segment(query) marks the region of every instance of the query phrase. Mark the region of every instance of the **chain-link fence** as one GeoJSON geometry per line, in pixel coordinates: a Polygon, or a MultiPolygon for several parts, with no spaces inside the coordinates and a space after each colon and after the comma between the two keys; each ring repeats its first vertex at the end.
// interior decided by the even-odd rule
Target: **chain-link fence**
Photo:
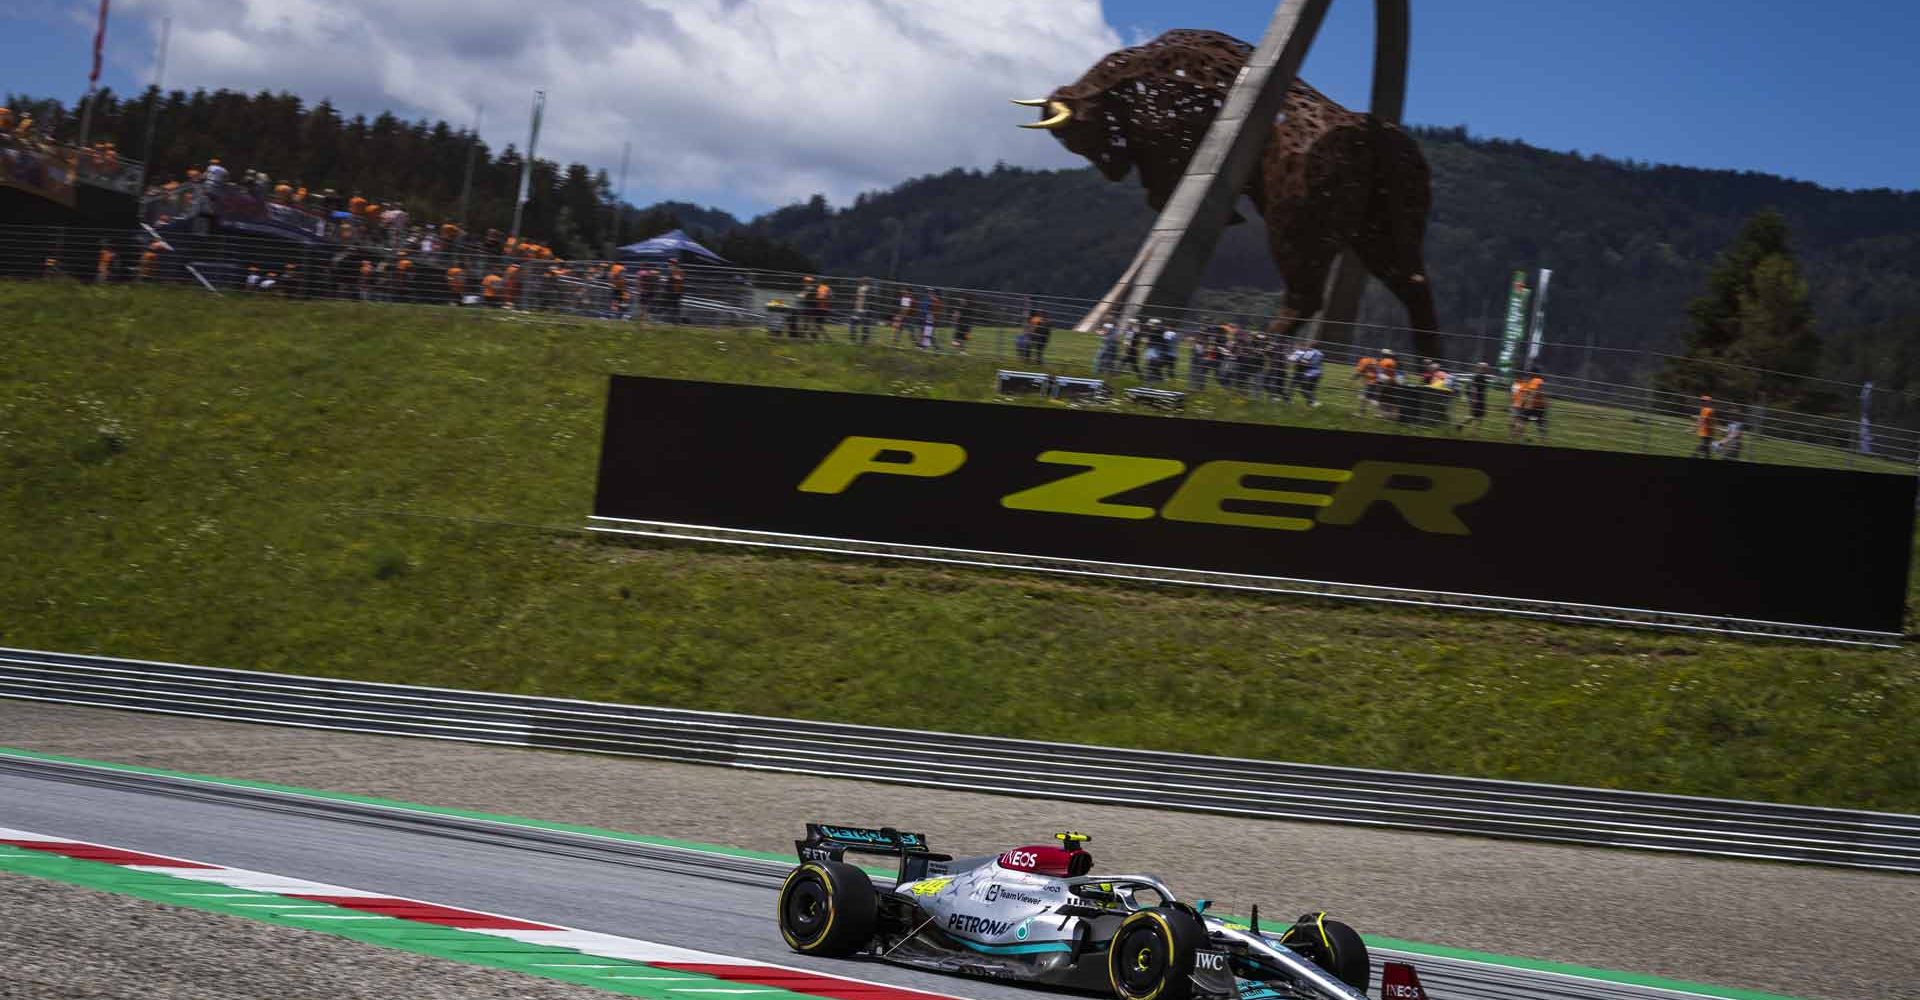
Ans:
{"type": "MultiPolygon", "coordinates": [[[[0,277],[118,283],[188,284],[218,294],[374,301],[652,324],[752,327],[792,343],[850,343],[877,350],[909,350],[986,356],[1013,370],[1094,380],[1074,386],[1100,397],[1178,406],[1196,394],[1246,404],[1249,417],[1286,420],[1281,408],[1335,407],[1366,417],[1366,429],[1452,434],[1619,450],[1911,473],[1920,465],[1920,434],[1906,428],[1671,392],[1547,369],[1532,380],[1473,360],[1498,354],[1498,338],[1442,333],[1444,363],[1428,369],[1413,352],[1412,330],[1387,326],[1314,324],[1293,340],[1266,335],[1257,300],[1233,310],[1163,309],[1135,327],[1074,329],[1097,302],[1069,296],[930,286],[871,278],[796,274],[689,261],[579,261],[508,252],[464,237],[448,240],[430,230],[353,222],[350,233],[317,213],[287,214],[190,191],[185,221],[133,230],[0,227],[0,277]],[[205,213],[208,204],[238,206],[227,219],[205,213]]],[[[1829,383],[1828,391],[1859,394],[1859,387],[1829,383]]],[[[1659,357],[1649,354],[1640,368],[1657,370],[1659,357]]]]}

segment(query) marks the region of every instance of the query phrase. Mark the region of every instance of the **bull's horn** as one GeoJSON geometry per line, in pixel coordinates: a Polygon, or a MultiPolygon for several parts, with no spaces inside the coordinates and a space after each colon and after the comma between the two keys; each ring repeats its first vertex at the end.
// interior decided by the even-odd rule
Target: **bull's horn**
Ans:
{"type": "Polygon", "coordinates": [[[1043,106],[1047,103],[1047,99],[1013,99],[1011,103],[1021,106],[1034,107],[1038,107],[1043,106]]]}
{"type": "Polygon", "coordinates": [[[1050,116],[1038,122],[1024,124],[1020,126],[1024,128],[1054,130],[1059,128],[1069,122],[1073,115],[1072,109],[1063,102],[1055,100],[1047,102],[1047,108],[1051,112],[1050,116]]]}

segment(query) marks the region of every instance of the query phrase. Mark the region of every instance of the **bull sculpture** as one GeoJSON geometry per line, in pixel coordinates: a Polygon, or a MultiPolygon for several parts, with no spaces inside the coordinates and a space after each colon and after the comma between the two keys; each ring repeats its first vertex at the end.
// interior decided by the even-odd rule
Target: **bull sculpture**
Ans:
{"type": "MultiPolygon", "coordinates": [[[[1396,126],[1344,108],[1298,79],[1287,94],[1258,166],[1244,188],[1266,222],[1271,254],[1286,284],[1285,307],[1268,328],[1289,337],[1321,310],[1326,279],[1341,248],[1348,247],[1406,308],[1418,354],[1439,358],[1435,308],[1422,254],[1430,202],[1430,170],[1414,138],[1396,126]]],[[[1152,208],[1162,210],[1253,48],[1245,42],[1213,31],[1172,30],[1146,44],[1110,53],[1077,81],[1041,99],[1015,102],[1042,108],[1042,119],[1021,127],[1043,129],[1117,183],[1136,169],[1152,208]]]]}

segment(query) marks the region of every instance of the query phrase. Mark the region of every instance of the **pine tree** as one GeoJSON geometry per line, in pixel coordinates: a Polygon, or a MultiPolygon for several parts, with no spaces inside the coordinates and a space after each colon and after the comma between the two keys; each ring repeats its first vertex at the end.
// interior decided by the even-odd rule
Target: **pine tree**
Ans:
{"type": "Polygon", "coordinates": [[[1685,356],[1671,360],[1659,379],[1659,386],[1670,391],[1733,396],[1765,405],[1794,405],[1810,401],[1814,394],[1802,377],[1816,374],[1822,345],[1814,331],[1808,286],[1792,253],[1786,221],[1777,211],[1765,210],[1751,218],[1733,243],[1718,256],[1709,274],[1706,294],[1690,302],[1686,310],[1691,324],[1685,356]]]}

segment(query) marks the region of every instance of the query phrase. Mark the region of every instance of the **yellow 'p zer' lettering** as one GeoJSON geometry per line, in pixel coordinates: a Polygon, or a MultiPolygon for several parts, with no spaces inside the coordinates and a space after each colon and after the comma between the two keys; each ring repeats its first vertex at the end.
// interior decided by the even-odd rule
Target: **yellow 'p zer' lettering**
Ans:
{"type": "Polygon", "coordinates": [[[1184,463],[1176,460],[1094,453],[1048,451],[1040,454],[1037,460],[1043,463],[1087,467],[1086,471],[1006,496],[1001,501],[1002,506],[1010,509],[1132,519],[1153,518],[1154,507],[1104,502],[1106,498],[1178,475],[1186,469],[1184,463]]]}
{"type": "Polygon", "coordinates": [[[1470,535],[1470,530],[1455,509],[1480,499],[1491,489],[1491,477],[1483,471],[1470,468],[1371,461],[1362,461],[1353,466],[1352,479],[1334,492],[1331,503],[1317,515],[1321,523],[1348,526],[1355,525],[1375,502],[1383,500],[1393,505],[1410,525],[1429,534],[1470,535]],[[1426,480],[1426,487],[1410,489],[1387,485],[1397,476],[1426,480]]]}
{"type": "Polygon", "coordinates": [[[801,492],[835,494],[845,491],[861,475],[876,474],[932,478],[944,477],[959,469],[966,459],[965,449],[951,443],[855,436],[848,436],[818,464],[797,488],[801,492]],[[881,459],[890,453],[905,454],[906,461],[881,459]]]}
{"type": "Polygon", "coordinates": [[[1249,477],[1344,483],[1354,474],[1346,470],[1232,461],[1212,461],[1197,467],[1160,512],[1168,520],[1302,531],[1313,529],[1314,521],[1309,518],[1224,510],[1222,504],[1229,500],[1304,507],[1324,507],[1332,501],[1328,494],[1261,489],[1244,484],[1249,477]]]}

